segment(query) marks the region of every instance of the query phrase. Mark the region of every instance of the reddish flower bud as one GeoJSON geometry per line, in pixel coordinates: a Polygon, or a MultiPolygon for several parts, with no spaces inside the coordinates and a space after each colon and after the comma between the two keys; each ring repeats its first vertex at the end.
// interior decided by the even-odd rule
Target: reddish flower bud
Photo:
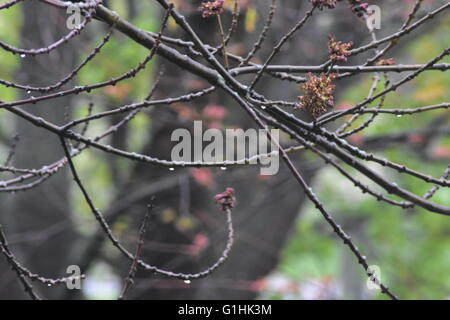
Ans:
{"type": "Polygon", "coordinates": [[[336,41],[336,40],[333,36],[329,36],[329,41],[328,45],[329,53],[329,58],[334,62],[347,62],[347,57],[351,55],[350,51],[348,50],[353,44],[352,42],[344,43],[340,41],[336,41]]]}
{"type": "Polygon", "coordinates": [[[358,15],[359,17],[366,15],[364,14],[368,14],[368,9],[369,5],[370,4],[366,3],[359,4],[360,0],[354,1],[355,0],[349,2],[352,6],[352,11],[358,15]]]}
{"type": "Polygon", "coordinates": [[[219,15],[223,12],[224,4],[224,0],[214,0],[216,1],[208,2],[203,2],[200,6],[200,8],[199,8],[202,13],[203,18],[209,17],[215,15],[219,15]]]}
{"type": "Polygon", "coordinates": [[[223,210],[229,209],[234,207],[235,206],[235,202],[236,200],[234,194],[234,189],[232,188],[226,188],[226,190],[222,193],[215,195],[214,198],[216,202],[217,203],[221,205],[223,210]]]}

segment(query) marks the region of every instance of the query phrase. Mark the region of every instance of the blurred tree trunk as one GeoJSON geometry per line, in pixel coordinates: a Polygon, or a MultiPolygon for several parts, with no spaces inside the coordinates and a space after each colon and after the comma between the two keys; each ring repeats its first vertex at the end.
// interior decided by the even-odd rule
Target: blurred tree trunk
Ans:
{"type": "MultiPolygon", "coordinates": [[[[213,200],[213,196],[228,187],[235,188],[238,204],[234,210],[235,242],[231,255],[222,267],[204,279],[194,281],[190,284],[150,275],[143,272],[138,273],[137,289],[131,291],[129,298],[148,299],[249,299],[256,298],[258,281],[268,275],[277,264],[282,249],[294,224],[305,196],[280,159],[280,173],[263,179],[259,174],[259,165],[241,168],[211,169],[215,177],[215,186],[209,188],[199,184],[191,177],[181,178],[177,186],[156,194],[156,217],[150,226],[142,259],[162,268],[187,273],[195,273],[211,265],[220,255],[225,245],[226,233],[225,217],[213,200]],[[188,246],[204,236],[208,239],[209,246],[199,256],[182,250],[182,245],[188,246]]],[[[179,118],[172,108],[165,109],[159,108],[152,115],[151,139],[143,153],[170,160],[171,147],[170,136],[174,129],[182,127],[192,128],[192,123],[179,118]]],[[[186,107],[200,114],[207,104],[217,104],[227,109],[228,115],[224,124],[229,127],[257,128],[254,123],[242,109],[224,93],[218,93],[178,107],[186,107]]],[[[171,65],[164,64],[165,72],[157,93],[157,97],[174,96],[185,93],[198,83],[188,80],[182,71],[171,65]]],[[[124,189],[128,194],[141,187],[169,176],[185,172],[189,174],[190,169],[176,169],[174,173],[165,169],[138,163],[128,185],[124,189]]],[[[188,16],[189,21],[206,43],[219,44],[218,31],[215,19],[203,19],[194,6],[188,16]]],[[[270,96],[279,95],[290,96],[297,91],[297,84],[287,85],[269,78],[261,82],[260,88],[270,96]]],[[[231,50],[251,49],[256,33],[245,32],[242,15],[236,37],[229,46],[231,50]]],[[[138,227],[147,203],[147,199],[138,202],[126,211],[136,216],[134,224],[138,227]]],[[[293,156],[307,181],[313,177],[315,169],[293,156]]],[[[255,3],[261,13],[267,12],[267,3],[259,1],[255,3]]],[[[128,262],[120,264],[119,274],[124,275],[129,266],[128,262]]],[[[266,47],[271,48],[277,39],[269,38],[266,47]]],[[[177,29],[175,36],[184,36],[177,29]]],[[[262,56],[271,52],[265,49],[262,56]]],[[[283,56],[292,57],[291,53],[283,56]]],[[[294,22],[295,18],[291,17],[290,21],[294,22]]]]}
{"type": "MultiPolygon", "coordinates": [[[[7,209],[3,207],[0,219],[4,223],[6,234],[11,236],[10,241],[11,248],[23,264],[32,271],[46,277],[59,277],[66,276],[66,267],[77,261],[69,259],[68,255],[74,234],[71,220],[68,194],[69,186],[66,174],[62,171],[38,187],[26,192],[8,196],[12,198],[11,204],[7,209]]],[[[23,20],[21,32],[21,48],[38,48],[52,43],[67,33],[65,12],[34,1],[23,3],[23,20]]],[[[49,54],[33,57],[27,56],[21,59],[21,67],[17,75],[17,83],[39,86],[54,84],[70,72],[76,60],[78,40],[72,40],[61,48],[49,54]]],[[[20,140],[14,161],[15,166],[21,168],[37,168],[60,159],[63,155],[58,138],[46,131],[18,119],[16,125],[20,140]]],[[[72,98],[65,97],[35,105],[26,105],[21,107],[56,124],[62,124],[72,98]]],[[[15,275],[1,259],[0,266],[0,275],[1,299],[16,299],[29,298],[23,291],[15,275]]],[[[44,287],[38,283],[32,283],[38,292],[47,298],[57,298],[58,289],[44,287]]]]}

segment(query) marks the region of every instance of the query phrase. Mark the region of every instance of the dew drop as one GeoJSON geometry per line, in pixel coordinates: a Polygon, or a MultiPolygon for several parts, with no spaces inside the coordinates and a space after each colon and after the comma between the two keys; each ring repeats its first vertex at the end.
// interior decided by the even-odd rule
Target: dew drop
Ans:
{"type": "Polygon", "coordinates": [[[227,170],[227,168],[225,167],[221,167],[219,168],[223,171],[227,170]]]}
{"type": "Polygon", "coordinates": [[[172,167],[168,169],[170,170],[168,171],[172,171],[176,170],[172,167]]]}
{"type": "Polygon", "coordinates": [[[400,114],[396,116],[399,118],[403,116],[400,114]]]}
{"type": "Polygon", "coordinates": [[[29,90],[28,89],[27,94],[30,94],[31,92],[31,90],[29,90]]]}
{"type": "Polygon", "coordinates": [[[262,110],[266,109],[266,106],[261,106],[261,109],[264,109],[262,110]]]}
{"type": "Polygon", "coordinates": [[[23,59],[26,58],[26,54],[21,54],[20,57],[21,58],[23,59]]]}
{"type": "Polygon", "coordinates": [[[189,284],[191,283],[191,280],[184,280],[184,283],[189,284]]]}

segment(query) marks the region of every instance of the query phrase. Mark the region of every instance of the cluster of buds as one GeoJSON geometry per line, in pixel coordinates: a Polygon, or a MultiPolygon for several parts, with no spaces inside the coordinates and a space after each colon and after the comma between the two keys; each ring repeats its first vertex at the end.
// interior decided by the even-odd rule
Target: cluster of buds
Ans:
{"type": "Polygon", "coordinates": [[[325,7],[332,9],[336,7],[337,0],[309,0],[312,4],[321,10],[325,7]]]}
{"type": "Polygon", "coordinates": [[[364,16],[364,15],[368,14],[368,10],[369,4],[367,3],[361,3],[362,0],[349,0],[350,6],[352,7],[352,11],[360,17],[364,16]]]}
{"type": "Polygon", "coordinates": [[[221,205],[224,211],[228,209],[232,208],[235,206],[235,202],[236,200],[234,194],[234,189],[232,188],[226,188],[226,190],[222,193],[215,195],[214,200],[215,198],[216,203],[217,203],[221,205]]]}
{"type": "Polygon", "coordinates": [[[308,111],[312,115],[314,119],[334,108],[334,98],[333,96],[335,88],[333,82],[337,75],[333,74],[327,75],[323,73],[318,76],[308,73],[308,80],[300,86],[304,92],[304,95],[298,97],[298,108],[308,111]]]}
{"type": "Polygon", "coordinates": [[[200,8],[199,8],[202,13],[202,17],[206,18],[215,15],[219,15],[223,12],[224,8],[224,0],[214,0],[216,1],[207,2],[203,2],[200,6],[200,8]]]}
{"type": "Polygon", "coordinates": [[[352,42],[344,43],[340,41],[336,41],[334,37],[330,35],[329,38],[328,48],[329,50],[329,58],[334,62],[347,62],[347,57],[351,54],[349,50],[348,50],[353,44],[352,42]]]}

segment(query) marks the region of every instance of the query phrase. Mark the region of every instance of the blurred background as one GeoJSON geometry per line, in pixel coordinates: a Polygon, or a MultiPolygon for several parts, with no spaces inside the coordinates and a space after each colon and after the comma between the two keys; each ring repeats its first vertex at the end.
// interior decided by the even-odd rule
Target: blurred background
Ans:
{"type": "MultiPolygon", "coordinates": [[[[129,299],[386,299],[376,290],[368,290],[363,270],[311,204],[307,200],[282,162],[276,176],[260,176],[258,167],[169,169],[133,162],[88,148],[73,160],[96,205],[105,215],[114,233],[132,252],[150,196],[155,195],[155,209],[146,238],[142,258],[150,264],[178,272],[194,273],[206,268],[220,256],[226,241],[225,217],[213,200],[213,196],[231,186],[236,190],[237,204],[233,214],[236,232],[235,245],[227,262],[209,277],[189,283],[139,271],[129,299]]],[[[404,210],[376,201],[355,187],[310,152],[292,155],[297,167],[341,225],[352,237],[371,264],[380,267],[381,278],[401,299],[450,299],[450,219],[418,208],[404,210]]],[[[82,283],[82,290],[67,290],[64,285],[49,288],[35,284],[38,291],[52,299],[116,299],[131,265],[105,238],[68,171],[64,169],[32,191],[0,193],[0,219],[12,249],[24,266],[46,277],[63,277],[68,265],[79,265],[87,277],[82,283]]],[[[450,159],[450,112],[444,110],[402,117],[380,115],[368,129],[351,137],[350,143],[438,178],[447,167],[450,159]]],[[[254,128],[252,121],[225,95],[215,93],[190,102],[145,109],[107,140],[107,144],[164,159],[170,159],[172,130],[181,127],[191,129],[193,120],[201,120],[211,128],[254,128]]],[[[156,57],[143,72],[119,85],[25,107],[31,112],[58,124],[87,115],[90,103],[95,113],[142,100],[146,97],[159,73],[164,72],[154,98],[173,97],[207,87],[207,83],[156,57]]],[[[37,86],[55,84],[83,60],[108,31],[104,24],[94,21],[80,36],[48,55],[22,58],[0,50],[0,79],[37,86]]],[[[328,35],[332,33],[339,41],[353,41],[357,47],[371,41],[366,25],[342,2],[337,9],[320,11],[283,50],[273,64],[318,65],[326,61],[328,35]]],[[[51,43],[66,33],[66,13],[31,0],[0,13],[0,39],[17,47],[36,48],[51,43]]],[[[13,163],[18,168],[39,168],[62,158],[63,153],[57,138],[20,120],[4,110],[0,110],[0,161],[6,161],[10,144],[19,137],[13,163]]],[[[66,88],[103,81],[126,72],[144,59],[148,51],[116,32],[100,53],[66,88]]],[[[390,55],[399,64],[426,63],[450,45],[450,15],[445,12],[400,41],[390,55]]],[[[429,71],[387,97],[386,106],[413,107],[450,101],[450,72],[429,71]]],[[[247,55],[264,25],[270,0],[240,0],[240,13],[237,33],[227,47],[232,54],[247,55]]],[[[281,0],[278,5],[271,30],[254,62],[263,62],[273,47],[310,7],[309,1],[281,0]]],[[[103,3],[140,28],[158,33],[163,12],[153,1],[127,0],[110,0],[103,3]]],[[[391,34],[403,24],[415,1],[382,0],[367,2],[381,6],[381,29],[375,32],[379,38],[391,34]]],[[[216,19],[203,19],[197,9],[201,1],[175,0],[176,6],[204,41],[213,45],[220,44],[216,19]]],[[[337,108],[344,108],[365,99],[372,82],[372,74],[363,74],[339,82],[336,91],[337,108]]],[[[297,84],[266,77],[256,88],[273,99],[294,100],[301,93],[297,84]]],[[[4,260],[0,258],[0,299],[22,299],[27,298],[4,260]]],[[[418,180],[378,166],[373,166],[385,176],[417,194],[423,195],[430,187],[418,180]]],[[[122,114],[92,122],[86,135],[93,136],[121,120],[122,114]]],[[[0,85],[0,101],[14,101],[29,94],[0,85]]],[[[450,191],[444,187],[432,198],[438,203],[450,206],[450,191]]],[[[169,20],[167,35],[189,40],[173,21],[169,20]]],[[[424,1],[418,17],[443,4],[441,0],[424,1]]],[[[348,65],[363,63],[369,55],[360,55],[349,60],[348,65]]],[[[226,29],[231,21],[231,11],[227,10],[223,16],[226,29]]],[[[0,172],[0,181],[12,178],[12,174],[0,172]]],[[[283,145],[293,145],[288,137],[282,136],[283,145]]],[[[398,80],[401,74],[388,74],[391,81],[398,80]]],[[[232,1],[226,1],[228,8],[232,9],[232,1]]],[[[356,171],[351,173],[364,180],[356,171]]]]}

